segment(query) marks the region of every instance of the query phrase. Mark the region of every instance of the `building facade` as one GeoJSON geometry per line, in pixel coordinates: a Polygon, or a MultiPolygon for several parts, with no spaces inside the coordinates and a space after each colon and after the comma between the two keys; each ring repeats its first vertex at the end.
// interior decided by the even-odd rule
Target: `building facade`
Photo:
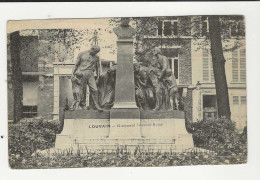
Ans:
{"type": "MultiPolygon", "coordinates": [[[[193,122],[217,117],[217,105],[213,69],[208,36],[208,22],[207,17],[201,16],[184,16],[182,17],[159,17],[150,19],[150,31],[142,32],[142,36],[138,38],[144,48],[149,48],[160,47],[163,54],[168,58],[170,66],[176,78],[182,101],[179,107],[185,111],[186,120],[193,122]]],[[[61,30],[39,30],[28,33],[20,32],[22,42],[21,51],[21,57],[23,76],[23,91],[24,117],[41,116],[46,119],[59,119],[66,103],[71,103],[73,99],[71,87],[70,76],[75,63],[76,57],[80,50],[79,45],[75,44],[67,48],[66,41],[55,41],[50,37],[61,30]]],[[[238,129],[242,130],[246,124],[246,67],[245,38],[244,31],[239,30],[244,28],[244,17],[233,17],[221,21],[223,25],[226,25],[222,30],[224,54],[226,61],[226,72],[229,94],[229,98],[231,113],[231,119],[235,122],[238,129]]],[[[111,53],[108,48],[100,51],[101,68],[104,73],[116,60],[116,55],[111,53]]],[[[10,81],[8,87],[8,118],[12,120],[12,89],[10,81]]],[[[137,33],[145,29],[142,18],[137,24],[137,33]]],[[[8,71],[10,79],[11,72],[8,71]]],[[[10,52],[8,56],[10,61],[10,52]]]]}
{"type": "MultiPolygon", "coordinates": [[[[205,16],[184,16],[182,17],[162,17],[155,20],[154,26],[147,36],[145,34],[143,42],[151,47],[160,47],[164,56],[165,56],[169,59],[169,63],[176,78],[183,101],[187,121],[196,122],[205,119],[213,119],[217,117],[217,104],[215,84],[212,60],[210,50],[209,31],[208,18],[205,16]]],[[[245,43],[244,20],[242,16],[238,16],[234,17],[224,17],[220,20],[223,27],[222,32],[222,43],[224,51],[226,73],[229,94],[229,98],[231,114],[231,118],[236,124],[237,129],[242,131],[246,124],[247,114],[246,101],[247,97],[246,92],[246,58],[245,43]]]]}

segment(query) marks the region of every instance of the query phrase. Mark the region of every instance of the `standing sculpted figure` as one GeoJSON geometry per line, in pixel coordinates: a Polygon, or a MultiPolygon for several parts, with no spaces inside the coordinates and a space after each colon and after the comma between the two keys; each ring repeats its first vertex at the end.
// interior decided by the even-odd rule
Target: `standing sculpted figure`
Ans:
{"type": "Polygon", "coordinates": [[[167,87],[169,93],[172,109],[178,109],[179,99],[178,87],[176,81],[176,79],[174,75],[171,70],[167,70],[166,73],[166,79],[165,77],[164,82],[167,87]]]}
{"type": "Polygon", "coordinates": [[[74,73],[71,77],[72,87],[72,89],[74,100],[70,108],[70,110],[76,110],[80,109],[81,103],[80,105],[82,98],[82,73],[78,71],[79,72],[74,73]]]}
{"type": "Polygon", "coordinates": [[[169,64],[167,57],[163,56],[161,51],[160,48],[156,47],[154,50],[154,55],[157,60],[158,64],[158,67],[161,71],[161,75],[160,73],[159,80],[162,81],[166,76],[166,72],[170,70],[171,70],[169,64]]]}
{"type": "Polygon", "coordinates": [[[154,110],[158,110],[161,109],[162,105],[163,97],[163,84],[161,80],[160,82],[160,79],[162,72],[160,68],[160,66],[157,60],[154,55],[149,64],[149,76],[152,82],[153,88],[155,89],[156,103],[154,110]]]}
{"type": "Polygon", "coordinates": [[[99,107],[98,100],[98,92],[96,80],[98,83],[100,74],[99,65],[99,58],[96,54],[100,51],[100,47],[96,45],[93,45],[90,50],[84,51],[79,54],[74,68],[72,72],[72,78],[76,74],[82,74],[82,80],[81,84],[82,88],[82,94],[81,98],[80,105],[83,109],[87,109],[86,106],[86,89],[88,85],[90,90],[90,95],[92,98],[95,108],[99,111],[104,111],[99,107]],[[95,80],[94,74],[95,70],[97,74],[97,79],[95,80]]]}

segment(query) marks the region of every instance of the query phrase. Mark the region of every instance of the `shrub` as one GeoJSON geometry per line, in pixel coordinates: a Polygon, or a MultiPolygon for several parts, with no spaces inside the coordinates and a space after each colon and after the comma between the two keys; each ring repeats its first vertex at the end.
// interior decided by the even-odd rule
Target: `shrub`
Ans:
{"type": "Polygon", "coordinates": [[[247,143],[244,137],[246,133],[242,135],[240,135],[237,131],[233,122],[227,119],[223,119],[219,118],[221,119],[207,120],[203,120],[199,122],[195,123],[189,125],[190,131],[192,131],[194,143],[195,146],[215,151],[220,155],[229,155],[242,153],[245,154],[247,149],[247,143]]]}
{"type": "Polygon", "coordinates": [[[29,157],[32,153],[39,149],[40,150],[46,149],[52,147],[54,144],[55,140],[55,136],[59,129],[60,123],[57,121],[52,121],[44,120],[41,118],[35,118],[33,119],[24,119],[15,124],[9,124],[9,135],[8,139],[9,153],[9,157],[13,154],[17,156],[29,157]]]}
{"type": "Polygon", "coordinates": [[[217,156],[216,153],[208,152],[197,152],[169,153],[151,152],[147,153],[139,152],[137,154],[133,154],[120,151],[121,152],[116,152],[92,153],[78,154],[74,153],[72,154],[68,153],[42,154],[34,154],[30,157],[26,158],[22,157],[12,156],[13,168],[21,169],[42,168],[69,168],[92,167],[134,167],[165,166],[202,165],[210,165],[233,164],[240,164],[246,162],[246,157],[238,155],[239,156],[217,156]]]}

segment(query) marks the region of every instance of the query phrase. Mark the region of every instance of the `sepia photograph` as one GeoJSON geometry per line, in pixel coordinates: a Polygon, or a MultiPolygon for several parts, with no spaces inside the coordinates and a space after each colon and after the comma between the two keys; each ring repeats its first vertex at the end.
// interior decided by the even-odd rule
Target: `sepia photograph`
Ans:
{"type": "Polygon", "coordinates": [[[246,18],[242,15],[181,15],[179,16],[119,17],[103,18],[30,20],[8,20],[7,25],[7,65],[8,121],[8,150],[9,168],[16,169],[82,168],[87,167],[155,167],[205,165],[230,165],[247,163],[247,83],[246,52],[246,18]],[[33,24],[34,28],[19,29],[19,27],[30,27],[33,24]]]}

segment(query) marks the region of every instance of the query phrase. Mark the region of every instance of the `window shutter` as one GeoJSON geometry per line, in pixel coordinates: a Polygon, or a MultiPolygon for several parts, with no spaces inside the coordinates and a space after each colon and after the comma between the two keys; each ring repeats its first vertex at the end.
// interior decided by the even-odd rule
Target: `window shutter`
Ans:
{"type": "Polygon", "coordinates": [[[241,96],[241,104],[246,104],[246,96],[241,96]]]}
{"type": "Polygon", "coordinates": [[[174,74],[176,79],[178,79],[178,73],[179,75],[178,68],[178,59],[174,59],[174,74]]]}
{"type": "Polygon", "coordinates": [[[179,23],[175,22],[173,24],[173,34],[177,36],[178,34],[178,24],[179,23]]]}
{"type": "Polygon", "coordinates": [[[246,82],[246,60],[245,53],[245,49],[240,49],[240,81],[242,82],[246,82]]]}
{"type": "Polygon", "coordinates": [[[171,29],[172,25],[170,21],[166,21],[168,22],[164,22],[164,35],[167,36],[172,35],[172,27],[171,29]]]}
{"type": "Polygon", "coordinates": [[[203,50],[203,81],[209,81],[209,64],[208,55],[208,51],[204,49],[203,50]]]}
{"type": "Polygon", "coordinates": [[[162,21],[159,21],[158,24],[158,35],[160,35],[161,37],[162,33],[162,21]]]}
{"type": "Polygon", "coordinates": [[[213,82],[215,81],[214,78],[213,64],[211,56],[209,53],[209,51],[204,49],[203,52],[203,81],[206,82],[213,82]]]}
{"type": "Polygon", "coordinates": [[[233,105],[238,105],[239,103],[239,96],[233,96],[233,105]]]}
{"type": "Polygon", "coordinates": [[[232,78],[233,82],[238,82],[238,50],[234,50],[232,53],[232,78]]]}
{"type": "Polygon", "coordinates": [[[168,60],[169,66],[171,69],[172,70],[173,70],[172,65],[172,59],[170,57],[168,60]]]}
{"type": "Polygon", "coordinates": [[[213,65],[212,58],[210,58],[210,62],[211,66],[210,69],[211,75],[210,73],[211,78],[211,82],[214,82],[215,81],[214,76],[213,65]]]}

